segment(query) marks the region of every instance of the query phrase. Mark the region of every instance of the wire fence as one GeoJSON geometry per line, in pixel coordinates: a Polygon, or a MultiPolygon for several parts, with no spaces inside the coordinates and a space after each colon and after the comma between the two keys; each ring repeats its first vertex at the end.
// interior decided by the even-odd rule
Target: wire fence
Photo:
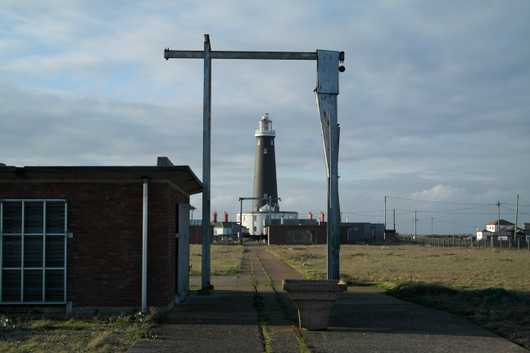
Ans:
{"type": "Polygon", "coordinates": [[[512,239],[510,238],[505,240],[501,239],[488,239],[476,240],[472,238],[446,237],[431,237],[427,238],[421,237],[415,240],[411,237],[405,237],[401,237],[403,241],[417,244],[422,246],[431,247],[448,248],[453,247],[464,248],[487,249],[497,249],[520,250],[526,250],[530,252],[530,239],[521,237],[522,238],[512,239]]]}

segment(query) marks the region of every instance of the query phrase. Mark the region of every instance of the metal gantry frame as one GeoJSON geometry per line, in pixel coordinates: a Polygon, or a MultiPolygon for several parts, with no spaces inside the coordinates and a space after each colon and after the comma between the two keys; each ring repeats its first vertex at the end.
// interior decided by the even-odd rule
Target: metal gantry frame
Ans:
{"type": "Polygon", "coordinates": [[[268,51],[212,51],[209,35],[204,34],[204,50],[176,50],[164,49],[164,59],[204,59],[203,122],[203,161],[202,224],[202,274],[201,283],[203,291],[211,288],[210,279],[210,225],[209,227],[211,187],[210,175],[211,171],[211,77],[212,59],[282,60],[311,60],[317,62],[317,86],[315,90],[317,95],[317,103],[320,114],[322,129],[327,175],[327,197],[328,219],[327,226],[328,250],[327,269],[328,279],[338,280],[340,274],[339,263],[340,241],[340,212],[338,183],[339,126],[337,116],[337,97],[339,93],[339,73],[345,70],[341,64],[344,60],[344,52],[340,51],[317,50],[313,52],[268,51]]]}

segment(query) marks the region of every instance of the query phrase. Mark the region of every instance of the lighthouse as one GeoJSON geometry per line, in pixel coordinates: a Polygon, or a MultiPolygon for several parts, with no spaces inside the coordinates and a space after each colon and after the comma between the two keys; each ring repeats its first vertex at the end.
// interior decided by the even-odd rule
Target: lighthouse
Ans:
{"type": "Polygon", "coordinates": [[[255,162],[253,182],[253,198],[252,209],[248,212],[242,212],[237,215],[237,219],[248,232],[252,236],[262,236],[266,235],[266,227],[270,225],[279,224],[286,224],[290,221],[294,221],[298,219],[298,213],[291,211],[280,211],[279,203],[280,199],[277,190],[277,180],[275,154],[275,130],[272,129],[272,122],[269,118],[269,116],[266,112],[260,119],[255,134],[256,147],[255,152],[255,162]]]}
{"type": "Polygon", "coordinates": [[[260,119],[258,127],[255,132],[256,143],[255,164],[253,187],[253,196],[255,199],[253,203],[253,212],[265,211],[264,206],[268,212],[278,212],[279,208],[277,188],[275,152],[275,132],[272,128],[272,122],[269,117],[267,112],[260,119]]]}

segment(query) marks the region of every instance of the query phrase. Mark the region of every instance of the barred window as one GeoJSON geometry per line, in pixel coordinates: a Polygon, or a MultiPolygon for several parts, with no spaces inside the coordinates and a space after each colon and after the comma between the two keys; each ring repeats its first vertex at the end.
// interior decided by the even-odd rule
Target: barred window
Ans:
{"type": "Polygon", "coordinates": [[[67,208],[65,200],[0,200],[0,304],[23,303],[64,303],[66,293],[65,289],[66,263],[67,208]]]}

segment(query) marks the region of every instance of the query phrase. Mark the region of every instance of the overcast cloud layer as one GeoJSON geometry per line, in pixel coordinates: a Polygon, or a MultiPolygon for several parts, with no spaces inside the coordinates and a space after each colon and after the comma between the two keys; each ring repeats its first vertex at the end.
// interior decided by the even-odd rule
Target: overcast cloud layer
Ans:
{"type": "MultiPolygon", "coordinates": [[[[154,1],[146,3],[95,1],[1,1],[0,13],[0,161],[13,165],[123,165],[154,164],[157,155],[167,155],[177,164],[187,164],[201,177],[202,99],[202,62],[162,59],[163,48],[201,49],[203,33],[211,33],[213,50],[296,50],[333,49],[346,51],[346,72],[340,75],[339,118],[341,125],[340,183],[343,220],[383,222],[383,195],[391,195],[388,209],[397,208],[398,231],[411,231],[413,209],[418,209],[418,232],[430,232],[433,216],[436,232],[469,232],[496,216],[495,202],[501,199],[503,217],[512,220],[516,192],[521,194],[522,221],[530,222],[530,1],[333,1],[277,1],[154,1]]],[[[251,194],[255,142],[253,134],[261,114],[268,111],[277,132],[276,145],[279,192],[283,209],[318,212],[325,208],[324,169],[319,121],[314,99],[315,64],[311,62],[216,62],[213,71],[213,129],[212,210],[235,212],[238,208],[237,197],[251,194]]],[[[200,209],[200,196],[191,200],[200,209]]]]}

